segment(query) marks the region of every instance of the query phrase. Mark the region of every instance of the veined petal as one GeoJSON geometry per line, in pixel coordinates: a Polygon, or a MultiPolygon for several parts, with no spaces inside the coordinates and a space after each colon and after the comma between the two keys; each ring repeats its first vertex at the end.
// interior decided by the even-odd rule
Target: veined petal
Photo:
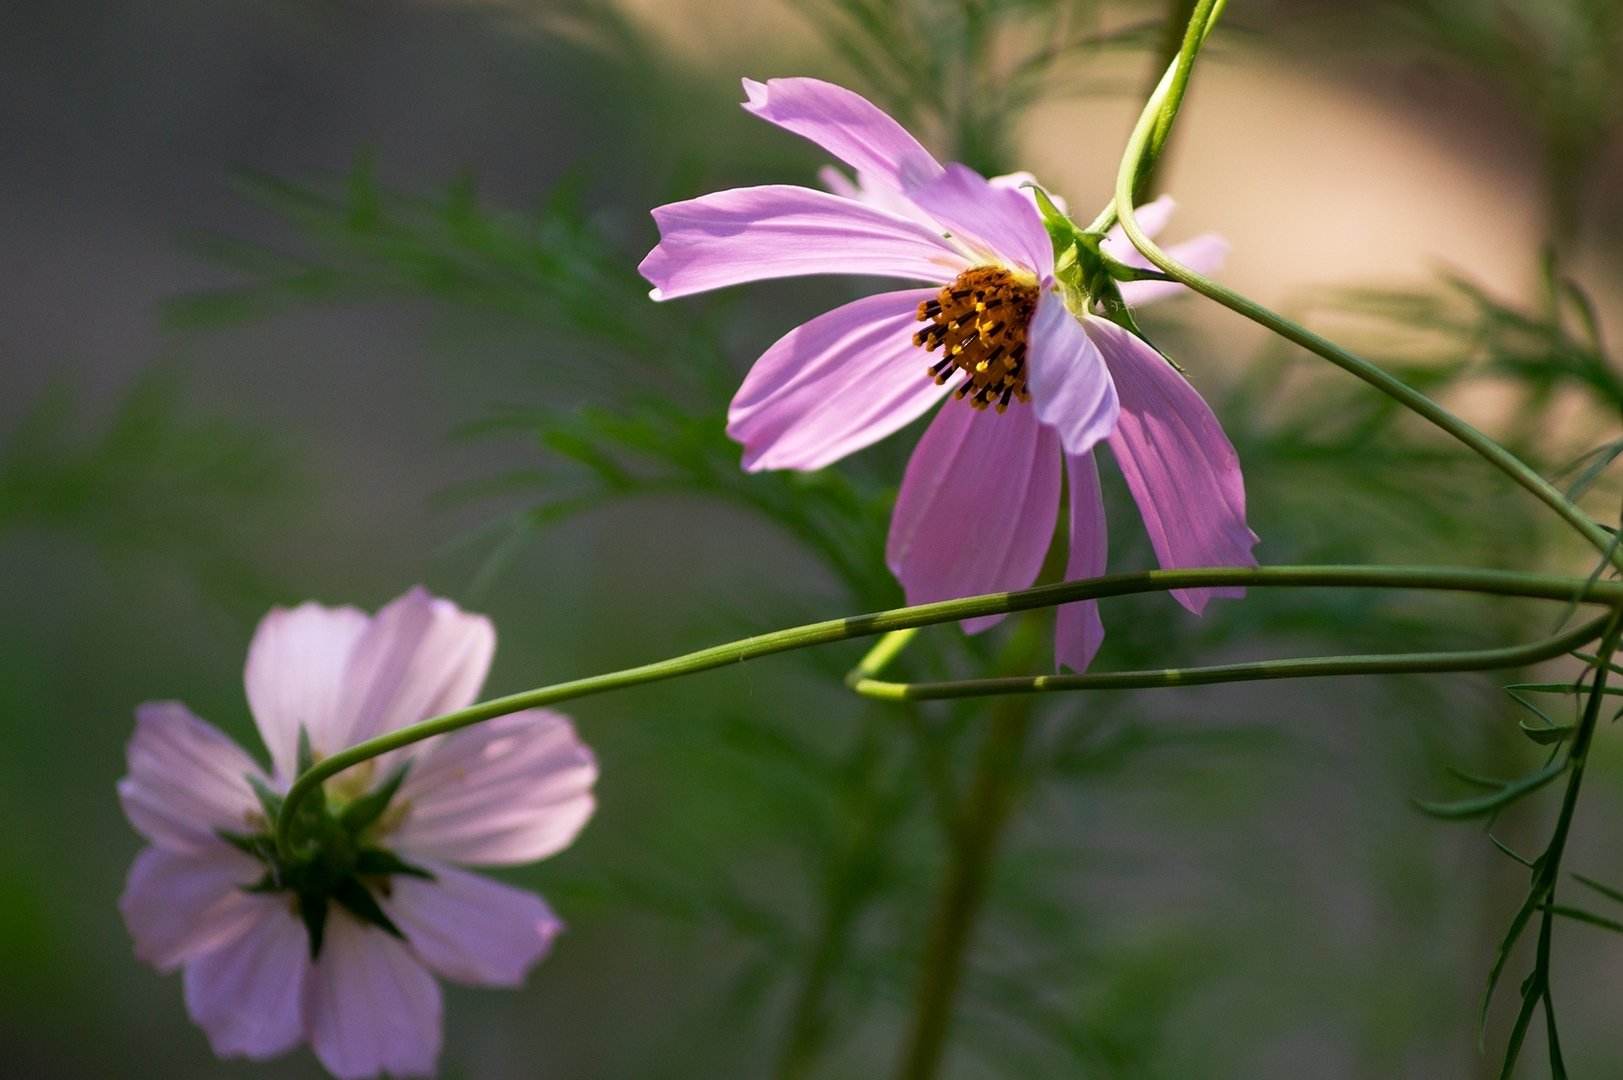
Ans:
{"type": "MultiPolygon", "coordinates": [[[[1034,581],[1052,537],[1057,512],[1060,478],[1059,439],[1025,406],[1017,403],[1001,416],[991,409],[978,411],[959,401],[948,401],[928,428],[908,464],[893,514],[886,552],[888,566],[901,582],[909,605],[1023,588],[1034,581]]],[[[965,632],[985,630],[1003,617],[995,615],[963,621],[965,632]]]]}
{"type": "MultiPolygon", "coordinates": [[[[1091,451],[1086,454],[1065,456],[1069,491],[1070,541],[1065,577],[1069,581],[1101,576],[1105,573],[1108,539],[1095,456],[1091,451]]],[[[1079,673],[1087,669],[1102,643],[1104,631],[1096,600],[1086,600],[1059,606],[1057,613],[1056,636],[1056,657],[1061,664],[1079,673]]]]}
{"type": "MultiPolygon", "coordinates": [[[[1226,239],[1214,233],[1207,233],[1168,248],[1166,253],[1177,261],[1202,274],[1210,274],[1222,265],[1231,247],[1226,239]]],[[[1186,293],[1187,288],[1178,282],[1142,281],[1130,281],[1117,284],[1122,298],[1130,307],[1186,293]]],[[[1138,265],[1150,265],[1140,255],[1138,265]]]]}
{"type": "Polygon", "coordinates": [[[458,731],[437,743],[416,759],[397,797],[410,810],[389,838],[389,844],[407,855],[449,859],[467,865],[513,864],[547,857],[571,843],[596,806],[591,791],[598,772],[591,751],[577,739],[568,718],[548,710],[527,710],[458,731]]]}
{"type": "Polygon", "coordinates": [[[169,971],[192,956],[216,947],[245,931],[262,916],[262,907],[240,886],[252,884],[263,875],[264,865],[219,840],[214,851],[180,852],[155,846],[142,850],[133,864],[118,906],[135,944],[135,956],[161,971],[169,971]]]}
{"type": "Polygon", "coordinates": [[[1050,292],[1041,295],[1028,335],[1027,384],[1035,416],[1055,431],[1067,454],[1083,455],[1116,427],[1118,411],[1117,391],[1100,351],[1057,294],[1050,292]]]}
{"type": "Polygon", "coordinates": [[[936,290],[912,290],[874,295],[836,308],[788,332],[755,362],[729,408],[727,434],[744,446],[744,469],[818,469],[905,426],[948,392],[928,374],[931,355],[912,343],[919,304],[934,297],[936,290]]]}
{"type": "MultiPolygon", "coordinates": [[[[1250,551],[1258,537],[1246,526],[1244,486],[1237,455],[1206,402],[1156,351],[1132,334],[1102,319],[1088,318],[1087,329],[1107,361],[1121,400],[1120,422],[1108,441],[1138,506],[1161,566],[1166,569],[1257,565],[1250,551]]],[[[1174,598],[1198,615],[1211,597],[1241,597],[1241,587],[1173,591],[1174,598]]]]}
{"type": "Polygon", "coordinates": [[[260,623],[251,642],[245,669],[245,685],[250,708],[279,778],[290,780],[295,772],[300,728],[308,731],[313,744],[335,749],[334,728],[348,728],[339,722],[339,701],[349,655],[371,620],[367,615],[352,607],[330,608],[307,602],[293,609],[274,608],[260,623]]]}
{"type": "Polygon", "coordinates": [[[1053,274],[1053,246],[1032,198],[1021,189],[995,185],[966,166],[951,162],[940,176],[925,183],[909,184],[903,193],[942,226],[956,241],[978,252],[985,261],[1025,269],[1042,281],[1053,274]]]}
{"type": "Polygon", "coordinates": [[[258,917],[247,930],[225,944],[193,958],[185,965],[184,994],[189,1015],[205,1032],[217,1057],[241,1055],[258,1060],[281,1054],[299,1042],[304,1021],[303,998],[310,969],[308,933],[283,896],[249,896],[258,917]]]}
{"type": "Polygon", "coordinates": [[[487,617],[464,612],[448,600],[433,597],[416,587],[379,610],[354,646],[346,669],[338,713],[344,724],[334,724],[331,744],[315,744],[318,751],[326,753],[433,716],[464,708],[474,701],[488,671],[495,645],[494,631],[487,617]]]}
{"type": "Polygon", "coordinates": [[[441,1044],[442,999],[437,983],[405,944],[376,927],[364,925],[336,907],[328,918],[321,955],[307,982],[304,1003],[305,1026],[312,1049],[325,1068],[340,1080],[359,1080],[386,1072],[397,1078],[433,1075],[441,1044]]]}
{"type": "Polygon", "coordinates": [[[927,179],[939,174],[942,166],[896,121],[863,97],[845,88],[813,78],[795,77],[771,79],[764,83],[744,78],[743,84],[748,100],[743,107],[758,117],[809,140],[861,174],[871,176],[898,190],[903,186],[902,171],[927,179]]]}
{"type": "Polygon", "coordinates": [[[177,702],[148,702],[137,707],[137,729],[127,746],[128,775],[119,781],[118,790],[124,812],[138,832],[157,845],[181,852],[212,851],[220,845],[217,829],[240,831],[251,828],[250,816],[259,813],[259,802],[246,777],[251,775],[265,780],[262,770],[235,743],[177,702]]]}
{"type": "Polygon", "coordinates": [[[421,866],[436,876],[433,882],[403,875],[393,878],[391,895],[381,903],[406,936],[413,951],[434,973],[465,984],[510,987],[521,986],[529,969],[546,955],[563,924],[539,896],[442,863],[426,862],[421,866]]]}
{"type": "Polygon", "coordinates": [[[840,196],[797,186],[772,185],[728,190],[657,208],[652,212],[661,234],[660,242],[641,263],[638,271],[656,286],[651,295],[662,300],[751,281],[806,275],[833,274],[877,275],[941,283],[952,279],[968,265],[962,254],[924,224],[840,196]]]}

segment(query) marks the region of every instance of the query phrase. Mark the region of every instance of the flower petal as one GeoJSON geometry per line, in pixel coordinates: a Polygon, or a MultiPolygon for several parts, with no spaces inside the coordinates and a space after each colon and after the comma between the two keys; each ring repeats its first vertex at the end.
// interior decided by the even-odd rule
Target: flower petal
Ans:
{"type": "Polygon", "coordinates": [[[1066,453],[1074,456],[1084,454],[1116,427],[1118,408],[1117,392],[1104,360],[1084,329],[1056,293],[1042,294],[1028,334],[1027,385],[1031,395],[1031,405],[1038,418],[1056,432],[1066,453]]]}
{"type": "Polygon", "coordinates": [[[904,127],[865,98],[848,89],[811,77],[772,78],[764,84],[747,78],[742,81],[748,100],[743,107],[758,117],[808,139],[861,174],[877,178],[892,188],[901,189],[903,171],[926,179],[940,174],[941,166],[904,127]]]}
{"type": "MultiPolygon", "coordinates": [[[[1134,208],[1134,216],[1141,230],[1152,240],[1164,229],[1176,207],[1175,200],[1169,195],[1162,195],[1149,203],[1134,208]]],[[[1127,236],[1122,226],[1118,223],[1111,228],[1100,243],[1101,251],[1122,262],[1137,266],[1148,265],[1127,236]]]]}
{"type": "Polygon", "coordinates": [[[135,944],[135,956],[161,971],[169,971],[190,957],[218,946],[243,932],[259,918],[262,908],[240,886],[253,884],[263,875],[264,865],[219,841],[215,851],[182,853],[155,846],[142,850],[134,861],[118,906],[135,944]]]}
{"type": "Polygon", "coordinates": [[[264,1059],[284,1052],[299,1042],[303,1026],[303,997],[310,968],[308,935],[301,921],[294,915],[285,896],[249,896],[255,909],[256,920],[245,932],[217,948],[192,958],[185,967],[184,990],[188,1013],[207,1035],[213,1051],[219,1056],[243,1055],[253,1059],[264,1059]]]}
{"type": "Polygon", "coordinates": [[[528,710],[464,729],[438,742],[415,761],[397,797],[409,810],[388,841],[405,855],[448,859],[468,865],[514,864],[544,858],[569,845],[596,807],[591,791],[598,772],[592,753],[576,737],[568,718],[548,710],[528,710]]]}
{"type": "Polygon", "coordinates": [[[745,282],[802,275],[843,274],[888,276],[935,282],[949,281],[968,266],[962,254],[926,225],[840,196],[786,184],[725,190],[652,210],[662,238],[640,265],[639,272],[656,286],[652,297],[663,300],[745,282]]]}
{"type": "MultiPolygon", "coordinates": [[[[1089,318],[1086,328],[1107,361],[1121,400],[1120,422],[1109,443],[1142,515],[1161,566],[1166,569],[1257,565],[1250,551],[1258,537],[1246,526],[1244,485],[1236,453],[1206,402],[1155,350],[1134,335],[1102,319],[1089,318]]],[[[1197,615],[1211,597],[1241,597],[1244,588],[1174,590],[1173,597],[1197,615]]]]}
{"type": "Polygon", "coordinates": [[[563,929],[563,924],[539,896],[442,863],[424,862],[422,867],[435,875],[433,882],[403,875],[392,879],[392,894],[382,905],[405,934],[413,951],[434,973],[465,984],[510,987],[521,986],[529,969],[547,954],[556,935],[563,929]]]}
{"type": "Polygon", "coordinates": [[[839,307],[795,328],[768,349],[752,367],[729,408],[727,434],[744,446],[744,469],[817,469],[874,442],[911,422],[949,391],[928,375],[930,356],[913,343],[918,304],[935,296],[936,290],[912,290],[874,295],[839,307]]]}
{"type": "Polygon", "coordinates": [[[250,707],[279,779],[290,780],[295,772],[300,728],[307,730],[314,745],[333,747],[332,733],[339,724],[338,714],[341,689],[352,648],[370,623],[368,615],[352,607],[330,608],[309,602],[292,609],[274,608],[260,623],[250,644],[244,680],[250,707]]]}
{"type": "MultiPolygon", "coordinates": [[[[1066,456],[1070,508],[1070,543],[1065,576],[1068,581],[1102,576],[1105,572],[1108,541],[1104,510],[1094,453],[1066,456]]],[[[1057,609],[1056,655],[1060,663],[1079,673],[1087,670],[1102,643],[1104,631],[1096,599],[1064,604],[1057,609]]]]}
{"type": "Polygon", "coordinates": [[[344,724],[335,724],[331,743],[315,747],[324,754],[430,717],[464,708],[474,701],[488,671],[495,645],[495,633],[487,617],[464,612],[448,600],[433,597],[416,587],[379,610],[354,646],[344,678],[338,715],[344,724]]]}
{"type": "Polygon", "coordinates": [[[305,1024],[311,1047],[325,1068],[340,1080],[356,1080],[386,1072],[395,1077],[432,1076],[441,1046],[442,1001],[438,984],[406,945],[378,928],[362,924],[337,907],[328,918],[322,952],[307,983],[304,1001],[305,1024]]]}
{"type": "Polygon", "coordinates": [[[246,776],[265,777],[260,769],[234,742],[177,702],[148,702],[137,707],[137,729],[127,746],[128,775],[119,781],[118,790],[124,812],[138,832],[154,843],[178,852],[212,851],[221,844],[216,830],[248,830],[251,816],[257,814],[260,806],[246,776]]]}
{"type": "MultiPolygon", "coordinates": [[[[1034,581],[1053,535],[1059,495],[1060,459],[1058,439],[1027,407],[1017,403],[1001,415],[990,409],[977,411],[960,401],[948,401],[925,432],[908,465],[893,514],[886,554],[888,565],[901,582],[909,605],[1022,588],[1034,581]]],[[[963,621],[965,632],[974,633],[996,624],[1001,614],[963,621]]]]}
{"type": "MultiPolygon", "coordinates": [[[[1168,256],[1202,274],[1210,274],[1222,265],[1231,247],[1226,239],[1214,233],[1206,233],[1166,249],[1168,256]]],[[[1121,297],[1130,307],[1186,293],[1187,288],[1178,282],[1144,281],[1131,281],[1118,283],[1121,297]]],[[[1141,265],[1148,265],[1148,261],[1138,256],[1141,265]]]]}
{"type": "Polygon", "coordinates": [[[985,261],[1023,268],[1043,280],[1053,275],[1053,246],[1031,196],[1021,189],[995,185],[966,166],[951,162],[940,176],[926,183],[908,185],[904,192],[914,203],[942,225],[952,238],[976,250],[985,261]]]}

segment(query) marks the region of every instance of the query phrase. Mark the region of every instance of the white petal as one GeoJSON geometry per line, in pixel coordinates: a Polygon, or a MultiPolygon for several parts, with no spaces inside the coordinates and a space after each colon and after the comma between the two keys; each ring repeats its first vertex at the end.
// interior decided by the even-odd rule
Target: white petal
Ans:
{"type": "Polygon", "coordinates": [[[242,933],[260,917],[261,905],[241,888],[258,880],[265,870],[260,863],[219,840],[214,850],[182,853],[159,847],[147,847],[136,856],[118,905],[134,942],[136,957],[166,972],[189,958],[216,947],[242,933]]]}
{"type": "Polygon", "coordinates": [[[426,861],[418,864],[435,875],[433,882],[399,874],[391,879],[392,895],[381,902],[405,935],[412,949],[429,968],[443,977],[467,984],[512,987],[521,985],[529,969],[546,955],[563,924],[539,896],[442,863],[426,861]]]}
{"type": "Polygon", "coordinates": [[[378,928],[364,925],[335,906],[328,919],[322,951],[307,982],[304,1004],[305,1026],[312,1049],[326,1069],[340,1080],[358,1080],[385,1072],[396,1078],[433,1075],[440,1048],[442,1002],[437,983],[405,944],[378,928]]]}
{"type": "Polygon", "coordinates": [[[243,1055],[253,1059],[263,1059],[285,1052],[299,1042],[302,1030],[302,1000],[310,967],[308,935],[300,919],[294,914],[286,895],[250,897],[256,909],[256,922],[234,940],[191,959],[185,967],[184,988],[188,1013],[205,1032],[217,1056],[243,1055]]]}
{"type": "Polygon", "coordinates": [[[252,775],[264,779],[262,771],[234,742],[176,702],[149,702],[137,707],[137,729],[127,746],[128,775],[119,782],[118,791],[123,808],[134,827],[153,843],[179,851],[209,851],[220,843],[216,830],[246,831],[259,811],[259,803],[246,777],[252,775]]]}
{"type": "Polygon", "coordinates": [[[402,823],[388,836],[388,844],[409,855],[448,859],[467,865],[514,864],[544,858],[570,844],[596,806],[590,791],[598,773],[591,751],[577,739],[568,718],[548,710],[529,710],[464,729],[438,742],[415,761],[397,797],[409,809],[402,823]]]}
{"type": "Polygon", "coordinates": [[[245,669],[245,685],[249,704],[279,778],[288,782],[294,775],[300,728],[307,730],[312,744],[334,749],[334,735],[339,732],[338,712],[344,675],[353,647],[371,621],[366,614],[352,607],[327,608],[311,602],[292,609],[275,608],[261,621],[251,642],[245,669]]]}

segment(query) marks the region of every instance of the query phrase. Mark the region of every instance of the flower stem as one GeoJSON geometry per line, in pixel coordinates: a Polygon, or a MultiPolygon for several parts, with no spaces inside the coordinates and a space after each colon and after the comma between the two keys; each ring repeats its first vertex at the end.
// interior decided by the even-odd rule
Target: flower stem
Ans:
{"type": "Polygon", "coordinates": [[[382,734],[328,756],[301,774],[290,787],[276,823],[277,848],[285,857],[294,854],[293,823],[302,802],[328,778],[365,761],[422,740],[503,715],[573,699],[701,672],[780,652],[982,616],[1043,608],[1079,600],[1190,588],[1236,586],[1403,588],[1469,592],[1573,602],[1579,600],[1616,606],[1623,604],[1623,583],[1552,575],[1445,567],[1289,566],[1249,568],[1212,568],[1120,574],[826,620],[741,639],[661,661],[551,685],[495,699],[382,734]]]}
{"type": "Polygon", "coordinates": [[[1197,686],[1210,684],[1349,675],[1456,672],[1493,670],[1530,664],[1564,655],[1601,637],[1609,617],[1602,617],[1566,632],[1521,645],[1483,650],[1284,659],[1190,668],[1066,675],[1021,676],[926,683],[896,683],[863,676],[849,682],[855,692],[878,700],[905,701],[1085,690],[1118,690],[1197,686]]]}
{"type": "Polygon", "coordinates": [[[1185,46],[1148,101],[1131,136],[1117,175],[1114,211],[1127,237],[1150,262],[1179,282],[1327,360],[1373,386],[1466,445],[1550,507],[1619,569],[1623,569],[1623,556],[1609,534],[1535,470],[1483,432],[1377,366],[1172,259],[1145,234],[1136,221],[1133,206],[1134,189],[1148,162],[1153,161],[1183,94],[1198,46],[1195,24],[1202,16],[1198,10],[1185,46]]]}
{"type": "MultiPolygon", "coordinates": [[[[953,1018],[954,1006],[973,932],[985,899],[1000,838],[1019,789],[1022,756],[1032,724],[1032,698],[1009,697],[993,704],[978,753],[969,792],[949,831],[949,862],[917,982],[912,1027],[895,1075],[897,1080],[930,1080],[939,1070],[953,1018]]],[[[1024,667],[1036,662],[1041,640],[1028,622],[1010,643],[1006,662],[1024,667]]]]}

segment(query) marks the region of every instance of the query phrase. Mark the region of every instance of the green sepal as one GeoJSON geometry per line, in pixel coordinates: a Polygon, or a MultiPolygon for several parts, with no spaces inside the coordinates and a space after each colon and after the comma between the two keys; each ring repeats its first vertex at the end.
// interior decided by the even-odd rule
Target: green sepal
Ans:
{"type": "Polygon", "coordinates": [[[371,892],[353,876],[339,883],[332,892],[332,898],[364,922],[378,927],[402,941],[406,940],[405,935],[382,909],[371,892]]]}
{"type": "Polygon", "coordinates": [[[367,793],[345,807],[340,816],[340,823],[353,833],[358,833],[381,817],[406,777],[411,762],[406,762],[378,787],[367,793]]]}
{"type": "Polygon", "coordinates": [[[325,927],[328,915],[328,902],[326,897],[317,895],[299,894],[298,899],[299,914],[306,927],[309,940],[311,961],[317,960],[323,943],[325,927]]]}
{"type": "Polygon", "coordinates": [[[216,835],[234,848],[262,862],[267,861],[274,853],[274,840],[268,833],[239,833],[221,829],[215,829],[216,835]]]}
{"type": "MultiPolygon", "coordinates": [[[[309,737],[307,729],[301,725],[299,732],[296,761],[296,775],[302,775],[313,767],[315,760],[314,752],[309,737]]],[[[318,785],[310,792],[299,812],[308,818],[318,816],[325,813],[325,793],[324,786],[318,785]]]]}
{"type": "Polygon", "coordinates": [[[284,891],[286,887],[284,882],[280,878],[276,870],[272,868],[267,870],[258,881],[251,885],[239,886],[241,891],[252,894],[273,894],[284,891]]]}
{"type": "Polygon", "coordinates": [[[245,773],[244,777],[258,799],[268,822],[274,823],[279,816],[283,803],[283,797],[278,793],[261,777],[252,773],[245,773]]]}
{"type": "Polygon", "coordinates": [[[438,880],[433,873],[423,868],[406,862],[392,853],[382,849],[368,848],[357,853],[354,862],[354,874],[365,876],[407,875],[429,881],[438,880]]]}

